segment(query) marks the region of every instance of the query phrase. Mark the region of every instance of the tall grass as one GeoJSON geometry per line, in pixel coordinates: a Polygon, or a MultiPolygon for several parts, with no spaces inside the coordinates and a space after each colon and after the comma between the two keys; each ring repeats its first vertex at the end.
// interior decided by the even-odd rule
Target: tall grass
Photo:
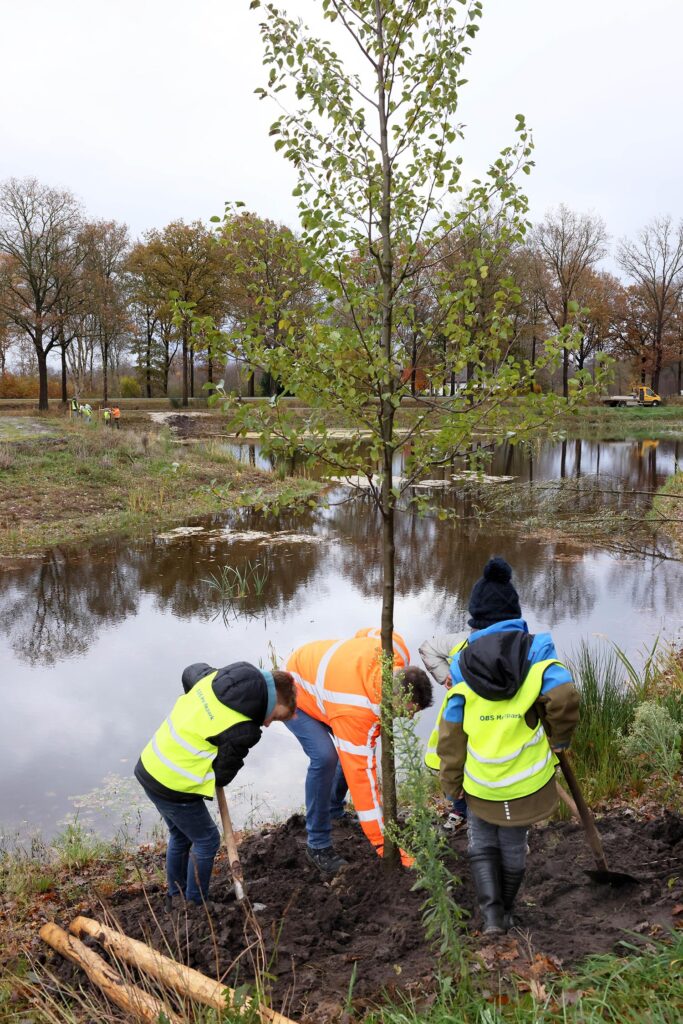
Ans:
{"type": "Polygon", "coordinates": [[[572,744],[577,773],[590,799],[596,800],[622,796],[628,791],[642,792],[646,786],[654,784],[648,766],[640,760],[624,757],[624,739],[631,731],[638,708],[648,701],[662,705],[676,723],[683,722],[683,670],[678,659],[659,648],[658,643],[645,655],[642,666],[637,668],[619,647],[595,646],[584,642],[567,664],[581,693],[581,716],[572,744]]]}

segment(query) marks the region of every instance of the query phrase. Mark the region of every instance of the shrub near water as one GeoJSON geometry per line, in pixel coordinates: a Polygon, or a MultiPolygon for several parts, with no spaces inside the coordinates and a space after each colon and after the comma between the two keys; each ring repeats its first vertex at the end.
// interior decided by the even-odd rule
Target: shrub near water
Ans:
{"type": "Polygon", "coordinates": [[[581,694],[581,717],[572,742],[575,767],[589,800],[623,797],[630,789],[640,793],[647,787],[652,794],[659,784],[659,797],[667,803],[674,794],[671,783],[680,767],[680,744],[683,731],[683,669],[680,653],[659,651],[657,642],[645,658],[642,668],[638,669],[618,647],[599,648],[583,643],[578,652],[568,663],[581,694]]]}

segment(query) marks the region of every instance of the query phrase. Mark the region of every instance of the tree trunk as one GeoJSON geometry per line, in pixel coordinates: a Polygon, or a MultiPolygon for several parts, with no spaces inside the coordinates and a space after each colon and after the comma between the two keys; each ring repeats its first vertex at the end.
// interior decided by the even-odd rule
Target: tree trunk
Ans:
{"type": "Polygon", "coordinates": [[[106,406],[108,402],[108,368],[109,346],[108,338],[105,337],[102,342],[103,366],[103,402],[106,406]]]}
{"type": "Polygon", "coordinates": [[[251,368],[247,380],[247,397],[255,397],[255,370],[251,368]]]}
{"type": "Polygon", "coordinates": [[[207,382],[211,384],[213,383],[213,361],[211,351],[210,349],[207,355],[207,382]]]}
{"type": "Polygon", "coordinates": [[[564,398],[568,398],[569,361],[569,350],[564,347],[563,352],[562,381],[562,393],[564,398]]]}
{"type": "Polygon", "coordinates": [[[417,342],[415,334],[413,334],[411,350],[411,374],[410,378],[411,384],[411,395],[415,398],[416,392],[417,357],[417,342]]]}
{"type": "Polygon", "coordinates": [[[67,371],[66,350],[66,346],[63,341],[60,347],[61,351],[61,400],[63,405],[66,405],[68,401],[67,386],[67,371]]]}
{"type": "Polygon", "coordinates": [[[194,390],[195,376],[195,352],[194,345],[191,345],[189,352],[190,376],[190,397],[195,398],[194,390]]]}
{"type": "Polygon", "coordinates": [[[188,338],[187,324],[184,317],[181,330],[182,344],[182,406],[186,408],[189,404],[188,397],[188,338]]]}
{"type": "Polygon", "coordinates": [[[151,353],[153,336],[151,326],[148,321],[146,329],[145,371],[146,393],[147,398],[152,398],[151,364],[151,353]]]}
{"type": "Polygon", "coordinates": [[[48,411],[48,391],[47,368],[47,353],[43,350],[42,339],[42,329],[38,328],[36,331],[36,336],[34,340],[38,365],[39,385],[39,398],[38,407],[39,411],[48,411]]]}
{"type": "MultiPolygon", "coordinates": [[[[379,117],[380,145],[383,172],[382,183],[382,201],[380,214],[382,307],[381,346],[388,365],[392,364],[393,304],[393,256],[391,230],[392,168],[389,152],[389,138],[384,60],[383,22],[385,15],[380,0],[375,1],[375,22],[378,46],[376,69],[377,75],[377,105],[379,117]]],[[[380,397],[380,410],[383,450],[382,514],[383,518],[383,598],[381,628],[382,652],[393,666],[393,643],[395,576],[394,503],[392,472],[394,408],[388,398],[380,397]]],[[[382,794],[385,828],[383,857],[388,870],[399,865],[399,849],[387,830],[397,823],[397,803],[395,769],[393,713],[393,674],[384,673],[383,677],[381,733],[382,747],[382,794]]]]}

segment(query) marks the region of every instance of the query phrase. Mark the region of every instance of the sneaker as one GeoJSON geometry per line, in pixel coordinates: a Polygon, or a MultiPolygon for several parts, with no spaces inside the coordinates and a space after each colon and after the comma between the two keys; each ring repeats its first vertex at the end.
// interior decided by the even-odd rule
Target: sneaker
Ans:
{"type": "Polygon", "coordinates": [[[314,849],[307,845],[306,850],[306,855],[309,861],[324,875],[331,875],[335,874],[349,863],[337,854],[336,854],[332,846],[320,849],[314,849]]]}

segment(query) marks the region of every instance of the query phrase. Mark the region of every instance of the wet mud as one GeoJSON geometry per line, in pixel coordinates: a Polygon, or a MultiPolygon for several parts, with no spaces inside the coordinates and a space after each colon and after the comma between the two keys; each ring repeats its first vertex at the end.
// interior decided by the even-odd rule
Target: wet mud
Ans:
{"type": "MultiPolygon", "coordinates": [[[[411,871],[389,876],[357,827],[347,826],[335,829],[334,844],[350,865],[331,881],[325,881],[304,857],[306,832],[301,815],[245,838],[240,849],[251,900],[266,905],[258,914],[272,975],[273,1005],[297,1020],[322,1022],[340,1020],[353,974],[353,1003],[358,1010],[398,990],[428,990],[436,965],[435,955],[426,943],[421,924],[422,893],[410,891],[415,879],[411,871]]],[[[517,901],[516,930],[498,944],[506,961],[546,962],[561,971],[588,955],[608,952],[629,953],[629,945],[664,937],[683,920],[683,817],[667,813],[642,821],[622,810],[604,815],[598,823],[610,867],[638,876],[640,883],[617,889],[593,883],[583,872],[594,865],[580,825],[560,822],[531,829],[527,876],[517,901]]],[[[123,892],[113,895],[108,911],[124,932],[166,952],[170,948],[179,959],[211,976],[221,975],[229,985],[248,983],[252,976],[242,907],[234,902],[226,860],[217,861],[208,906],[165,913],[163,891],[123,892]]],[[[466,838],[462,830],[449,835],[451,869],[462,879],[453,894],[470,915],[466,925],[467,941],[483,952],[482,969],[496,970],[496,949],[477,936],[479,920],[465,856],[466,838]]],[[[92,916],[102,916],[102,907],[91,907],[92,916]]],[[[62,971],[74,971],[65,963],[62,971]]]]}

